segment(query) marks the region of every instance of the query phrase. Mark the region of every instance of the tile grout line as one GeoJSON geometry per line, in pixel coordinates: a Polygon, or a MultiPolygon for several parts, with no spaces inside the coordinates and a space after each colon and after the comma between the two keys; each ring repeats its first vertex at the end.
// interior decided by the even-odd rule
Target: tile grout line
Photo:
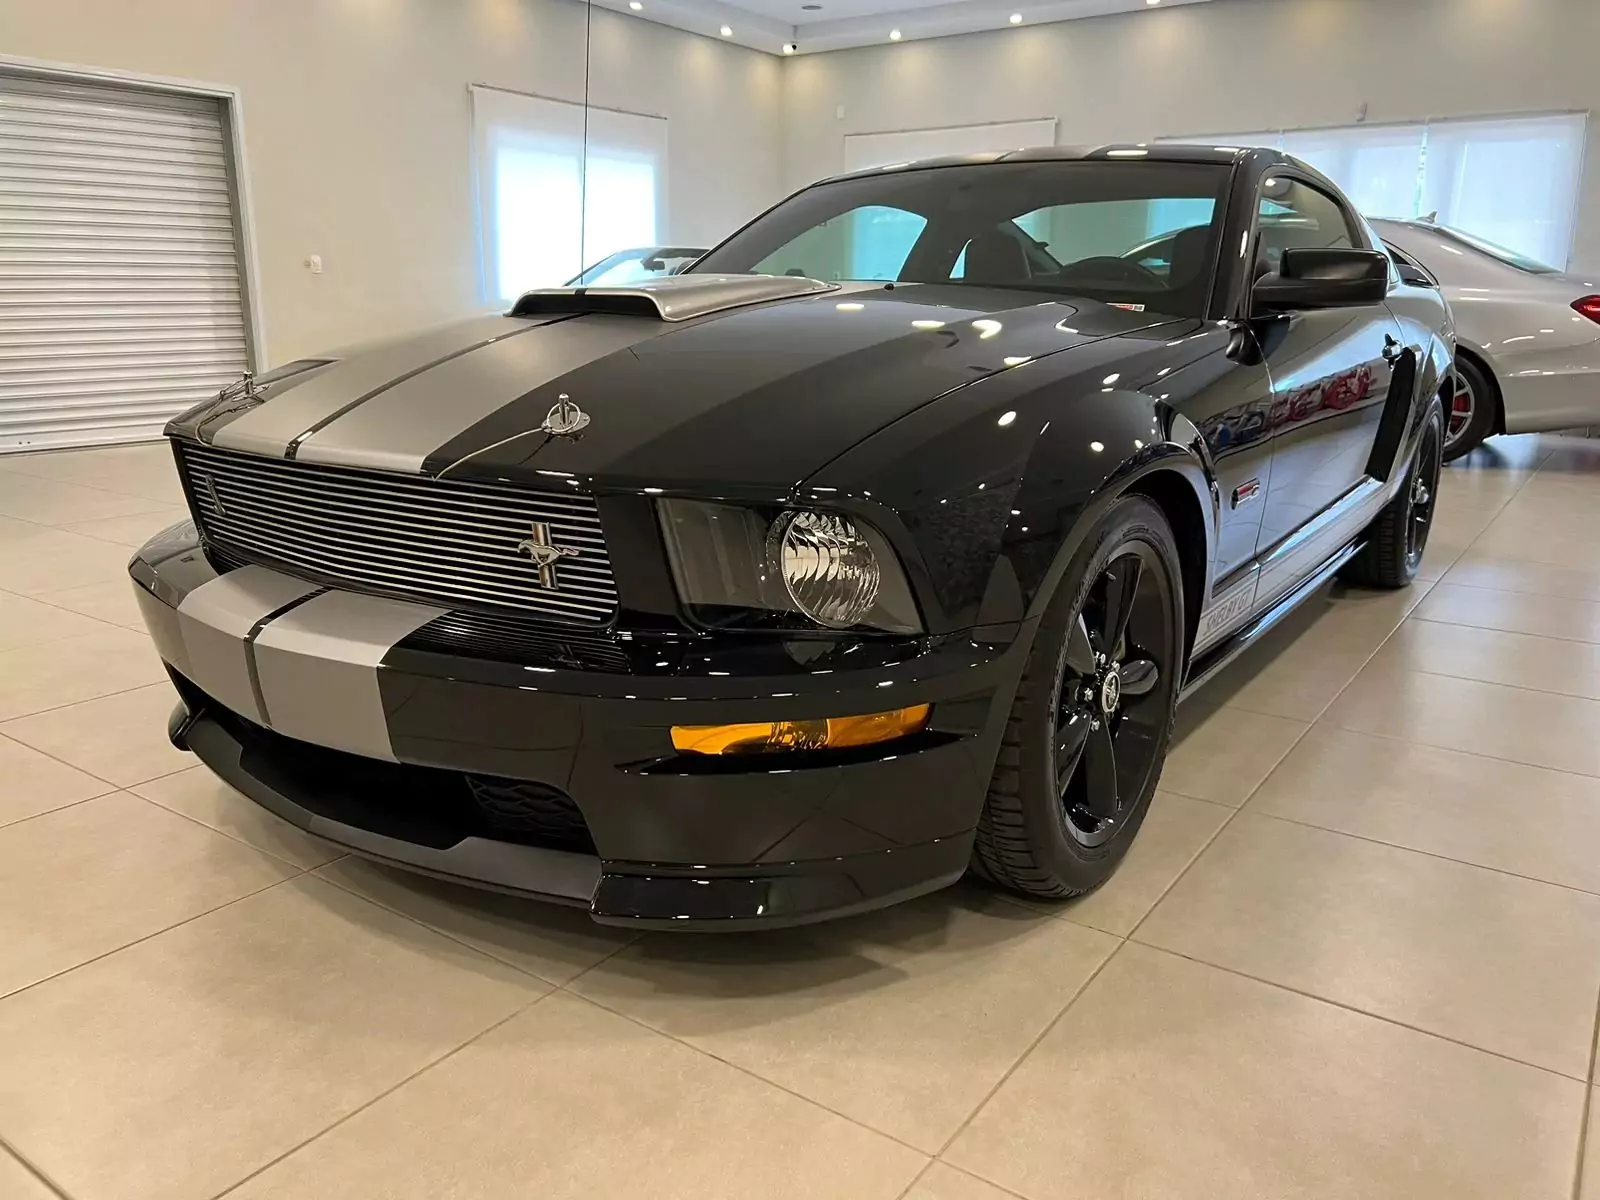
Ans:
{"type": "MultiPolygon", "coordinates": [[[[230,841],[292,868],[300,874],[310,874],[321,867],[346,856],[342,854],[314,867],[306,867],[280,854],[253,843],[226,830],[218,828],[189,814],[174,808],[160,801],[144,795],[133,790],[134,787],[146,786],[144,782],[127,788],[120,789],[120,792],[110,794],[126,794],[145,803],[149,804],[166,813],[180,818],[205,830],[223,837],[230,841]]],[[[99,799],[105,797],[94,797],[90,799],[99,799]]],[[[189,770],[196,768],[185,768],[189,770]]]]}
{"type": "MultiPolygon", "coordinates": [[[[127,694],[147,688],[160,686],[171,681],[164,679],[157,679],[148,682],[102,694],[79,699],[37,710],[6,717],[0,720],[0,734],[3,734],[5,725],[49,713],[59,712],[76,706],[127,694]]],[[[124,627],[112,627],[121,629],[127,632],[137,632],[124,627]]]]}
{"type": "Polygon", "coordinates": [[[1600,1054],[1600,998],[1597,998],[1595,1026],[1591,1033],[1591,1044],[1588,1074],[1580,1120],[1579,1136],[1572,1193],[1574,1200],[1582,1200],[1584,1171],[1588,1148],[1590,1124],[1594,1106],[1593,1102],[1596,1083],[1597,1054],[1600,1054]]]}
{"type": "Polygon", "coordinates": [[[925,1176],[937,1166],[942,1166],[947,1170],[980,1183],[1006,1197],[1012,1197],[1016,1200],[1030,1200],[1030,1198],[1005,1186],[996,1183],[967,1169],[959,1167],[940,1158],[932,1158],[904,1190],[898,1196],[897,1200],[906,1200],[925,1176]]]}
{"type": "Polygon", "coordinates": [[[94,801],[118,794],[120,789],[111,788],[99,794],[68,802],[46,810],[8,821],[0,821],[0,831],[11,829],[28,823],[43,817],[54,815],[94,801]]]}
{"type": "Polygon", "coordinates": [[[1278,981],[1260,976],[1152,942],[1138,941],[1130,937],[1129,944],[1171,956],[1364,1017],[1429,1038],[1481,1054],[1556,1078],[1567,1080],[1588,1088],[1586,1080],[1581,1076],[1535,1063],[1357,1006],[1349,1002],[1326,996],[1278,981]]]}
{"type": "MultiPolygon", "coordinates": [[[[1477,624],[1468,621],[1432,616],[1418,616],[1417,620],[1451,627],[1479,630],[1484,632],[1536,638],[1573,645],[1600,645],[1600,639],[1573,637],[1544,632],[1533,633],[1526,630],[1511,629],[1477,624]]],[[[1494,589],[1476,589],[1482,591],[1505,595],[1528,595],[1528,593],[1513,593],[1499,592],[1494,589]]],[[[1573,601],[1573,603],[1588,603],[1600,613],[1600,604],[1584,601],[1573,601]]],[[[1545,690],[1508,684],[1502,686],[1519,686],[1526,690],[1545,690]]],[[[1547,599],[1561,599],[1556,597],[1541,597],[1547,599]]]]}
{"type": "MultiPolygon", "coordinates": [[[[0,740],[9,741],[27,750],[32,751],[52,760],[61,765],[95,780],[106,784],[109,790],[125,790],[171,776],[193,768],[194,764],[182,767],[129,784],[120,784],[97,775],[81,766],[77,765],[66,760],[48,750],[32,745],[6,733],[4,729],[5,721],[0,721],[0,740]]],[[[7,720],[24,720],[28,717],[20,717],[7,720]]],[[[140,686],[144,687],[157,686],[152,684],[140,686]]],[[[113,695],[121,695],[127,693],[113,693],[113,695]]],[[[93,701],[81,701],[80,703],[89,703],[93,701]]],[[[58,709],[45,711],[61,711],[58,709]]],[[[101,699],[105,697],[98,697],[94,699],[101,699]]],[[[130,690],[141,690],[137,688],[130,690]]],[[[63,707],[73,707],[69,705],[63,707]]]]}
{"type": "Polygon", "coordinates": [[[0,1005],[33,989],[191,923],[302,877],[306,872],[297,869],[295,873],[235,897],[224,902],[141,936],[5,993],[0,993],[0,1005]]]}
{"type": "Polygon", "coordinates": [[[595,997],[572,991],[564,986],[553,990],[619,1018],[651,1033],[678,1044],[696,1054],[721,1064],[763,1085],[780,1091],[811,1107],[821,1110],[850,1124],[911,1151],[925,1158],[930,1158],[929,1152],[904,1140],[900,1137],[870,1125],[860,1119],[839,1111],[780,1082],[770,1079],[747,1067],[727,1059],[707,1048],[697,1045],[628,1013],[612,1007],[595,997]]]}
{"type": "MultiPolygon", "coordinates": [[[[554,990],[564,990],[565,985],[542,976],[527,968],[502,957],[481,946],[470,943],[449,931],[440,928],[341,882],[318,873],[324,868],[349,858],[354,858],[361,862],[370,862],[358,854],[346,852],[315,867],[306,869],[305,873],[315,879],[413,923],[435,934],[543,984],[554,990]]],[[[584,968],[571,978],[570,982],[586,974],[638,940],[637,934],[632,939],[614,947],[598,960],[584,968]]]]}
{"type": "Polygon", "coordinates": [[[67,1191],[39,1166],[32,1161],[2,1135],[0,1135],[0,1155],[9,1154],[22,1168],[61,1200],[72,1200],[67,1191]]]}
{"type": "Polygon", "coordinates": [[[1600,898],[1600,890],[1594,890],[1484,864],[1443,854],[1396,842],[1389,841],[1268,811],[1251,809],[1250,816],[1276,821],[1406,853],[1412,853],[1439,861],[1574,893],[1578,895],[1600,898]]]}
{"type": "Polygon", "coordinates": [[[946,1139],[933,1156],[934,1160],[943,1161],[943,1157],[1005,1084],[1058,1025],[1075,1004],[1089,989],[1098,977],[1127,945],[1127,938],[1120,938],[1118,943],[1073,992],[1059,1011],[1013,1061],[996,1082],[971,1109],[953,1133],[946,1139]]]}
{"type": "MultiPolygon", "coordinates": [[[[1398,735],[1344,725],[1330,721],[1330,728],[1336,729],[1422,748],[1439,750],[1541,770],[1552,771],[1582,779],[1595,780],[1600,775],[1544,763],[1468,750],[1455,746],[1409,739],[1398,735]]],[[[1439,675],[1430,672],[1417,673],[1434,675],[1438,678],[1460,679],[1460,677],[1439,675]]],[[[1560,695],[1521,689],[1535,695],[1560,695]]],[[[1467,682],[1482,682],[1471,680],[1460,680],[1467,682]]],[[[1565,697],[1571,699],[1580,699],[1575,697],[1565,697]]]]}
{"type": "Polygon", "coordinates": [[[209,1200],[220,1200],[373,1106],[435,1067],[440,1065],[507,1023],[531,1010],[559,989],[552,988],[424,1064],[403,1078],[337,1118],[324,1128],[309,1136],[249,1172],[213,1195],[209,1200]]]}

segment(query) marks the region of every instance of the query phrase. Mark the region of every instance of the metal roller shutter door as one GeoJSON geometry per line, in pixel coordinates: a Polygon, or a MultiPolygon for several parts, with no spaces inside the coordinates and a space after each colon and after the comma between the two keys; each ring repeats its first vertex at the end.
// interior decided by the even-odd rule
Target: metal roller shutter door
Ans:
{"type": "Polygon", "coordinates": [[[129,441],[157,436],[166,420],[237,378],[247,365],[247,344],[228,150],[220,101],[135,89],[0,75],[0,451],[129,441]]]}

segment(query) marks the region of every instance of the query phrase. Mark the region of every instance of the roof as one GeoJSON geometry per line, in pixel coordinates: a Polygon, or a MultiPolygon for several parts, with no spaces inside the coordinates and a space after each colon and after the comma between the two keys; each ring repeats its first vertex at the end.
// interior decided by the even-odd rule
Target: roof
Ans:
{"type": "Polygon", "coordinates": [[[1256,148],[1170,143],[1154,144],[1116,144],[1097,146],[1066,145],[1033,147],[1007,151],[937,157],[910,161],[843,173],[823,182],[874,175],[950,167],[982,165],[999,162],[1082,161],[1137,161],[1232,164],[1251,154],[1261,154],[1276,162],[1289,161],[1277,151],[1256,148]]]}

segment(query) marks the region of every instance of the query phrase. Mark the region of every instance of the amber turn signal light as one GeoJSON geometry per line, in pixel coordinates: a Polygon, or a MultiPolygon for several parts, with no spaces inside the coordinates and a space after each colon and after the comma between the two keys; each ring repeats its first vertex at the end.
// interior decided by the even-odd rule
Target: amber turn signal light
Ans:
{"type": "Polygon", "coordinates": [[[671,727],[673,746],[681,752],[716,755],[730,755],[859,747],[891,740],[922,730],[927,721],[931,706],[924,704],[874,714],[813,720],[739,723],[735,724],[671,727]]]}

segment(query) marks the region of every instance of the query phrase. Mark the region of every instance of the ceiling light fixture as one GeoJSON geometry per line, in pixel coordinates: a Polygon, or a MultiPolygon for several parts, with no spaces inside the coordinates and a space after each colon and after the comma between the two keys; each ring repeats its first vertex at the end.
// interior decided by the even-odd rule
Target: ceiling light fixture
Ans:
{"type": "Polygon", "coordinates": [[[1023,18],[1021,13],[1012,13],[1009,18],[1009,23],[1013,25],[1021,25],[1023,18]]]}
{"type": "Polygon", "coordinates": [[[899,41],[902,37],[902,32],[898,29],[892,29],[889,33],[889,39],[892,41],[899,41]]]}
{"type": "Polygon", "coordinates": [[[791,55],[797,52],[797,45],[791,42],[783,44],[782,49],[782,53],[785,55],[791,55]]]}
{"type": "Polygon", "coordinates": [[[634,12],[642,11],[643,5],[639,0],[630,0],[629,7],[634,12]]]}
{"type": "Polygon", "coordinates": [[[1163,0],[1146,0],[1147,6],[1156,6],[1160,4],[1163,0]]]}
{"type": "Polygon", "coordinates": [[[719,31],[721,35],[726,38],[732,36],[732,30],[730,26],[726,25],[722,25],[719,31]]]}

